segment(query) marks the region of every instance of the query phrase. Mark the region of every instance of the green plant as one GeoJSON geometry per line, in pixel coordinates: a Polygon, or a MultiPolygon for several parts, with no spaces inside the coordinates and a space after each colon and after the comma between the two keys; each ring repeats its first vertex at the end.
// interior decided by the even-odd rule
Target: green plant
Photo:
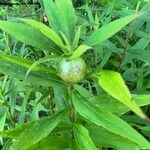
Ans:
{"type": "MultiPolygon", "coordinates": [[[[7,75],[4,84],[9,76],[16,79],[19,84],[21,80],[22,89],[27,92],[21,108],[20,123],[24,115],[27,103],[29,98],[35,97],[36,101],[31,103],[30,105],[34,106],[33,113],[38,112],[37,109],[39,109],[38,104],[47,97],[49,98],[50,106],[46,109],[48,116],[41,118],[36,116],[36,118],[23,124],[18,127],[0,132],[0,136],[3,137],[12,139],[5,144],[6,149],[22,150],[31,149],[96,149],[104,147],[110,147],[118,149],[150,149],[150,145],[149,141],[124,120],[118,117],[131,110],[140,117],[145,120],[150,120],[140,108],[140,106],[144,106],[149,104],[149,95],[131,94],[123,79],[119,73],[112,70],[106,70],[97,68],[93,69],[89,68],[81,57],[85,55],[89,51],[93,51],[96,47],[119,31],[133,20],[146,14],[147,13],[140,12],[117,19],[99,28],[95,25],[90,31],[82,26],[78,26],[76,23],[76,15],[71,0],[55,0],[55,3],[51,0],[43,0],[43,5],[49,21],[50,27],[47,26],[33,19],[19,19],[8,21],[0,20],[0,29],[8,33],[17,39],[25,43],[37,48],[37,51],[42,50],[44,57],[34,62],[34,61],[17,56],[9,55],[4,52],[0,52],[0,72],[7,75]],[[91,83],[96,82],[106,92],[102,95],[96,95],[94,88],[91,93],[87,90],[86,85],[89,81],[91,83]],[[37,91],[44,94],[38,99],[38,92],[33,96],[31,91],[37,91]],[[117,112],[114,111],[114,107],[111,107],[110,102],[116,105],[118,108],[117,112]],[[66,63],[69,68],[65,74],[63,69],[66,69],[66,63]],[[79,64],[79,73],[75,70],[79,64]],[[140,103],[137,99],[145,99],[140,103]],[[84,37],[82,31],[86,30],[84,37]],[[47,63],[47,65],[42,65],[42,63],[47,63]],[[79,82],[81,84],[74,84],[79,82]],[[103,103],[105,101],[110,103],[103,103]]],[[[0,121],[2,122],[6,116],[7,108],[0,121]]],[[[3,100],[4,108],[8,105],[3,100]]],[[[43,110],[44,101],[43,104],[39,110],[43,110]]]]}

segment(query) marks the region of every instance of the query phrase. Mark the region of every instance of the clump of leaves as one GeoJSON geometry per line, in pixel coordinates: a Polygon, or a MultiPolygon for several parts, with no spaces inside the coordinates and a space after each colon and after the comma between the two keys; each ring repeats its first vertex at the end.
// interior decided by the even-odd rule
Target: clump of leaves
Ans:
{"type": "MultiPolygon", "coordinates": [[[[27,86],[46,89],[49,88],[54,92],[51,103],[51,115],[34,121],[30,121],[18,127],[0,132],[0,136],[11,139],[4,145],[9,149],[19,150],[21,148],[22,150],[33,149],[69,149],[99,149],[103,147],[109,147],[119,149],[150,149],[150,145],[149,141],[124,120],[118,117],[131,110],[140,117],[145,120],[150,120],[139,107],[149,104],[149,101],[145,101],[149,98],[149,95],[132,95],[129,90],[120,74],[120,73],[110,70],[97,69],[92,71],[89,70],[85,71],[86,65],[82,57],[86,50],[93,51],[95,47],[103,42],[112,36],[133,20],[146,14],[140,12],[117,19],[99,28],[97,28],[88,35],[81,39],[81,26],[76,25],[76,15],[71,0],[55,0],[55,3],[51,0],[43,0],[43,5],[49,21],[49,27],[35,20],[31,19],[1,20],[0,23],[0,29],[8,33],[17,39],[25,43],[37,48],[37,54],[39,49],[44,51],[45,57],[35,62],[18,56],[9,55],[3,52],[0,53],[0,72],[14,78],[21,80],[22,85],[27,86]],[[97,82],[106,93],[103,95],[94,95],[94,91],[90,92],[85,88],[84,83],[91,81],[93,82],[97,82]],[[50,62],[48,66],[42,65],[45,62],[50,62]],[[138,99],[143,99],[145,100],[140,103],[138,99]],[[118,109],[115,113],[114,108],[118,109]],[[114,107],[111,107],[113,103],[114,107]]],[[[28,99],[31,93],[29,91],[27,98],[28,99]]],[[[49,96],[46,93],[43,97],[49,96]]],[[[44,97],[36,103],[38,104],[44,97]]]]}

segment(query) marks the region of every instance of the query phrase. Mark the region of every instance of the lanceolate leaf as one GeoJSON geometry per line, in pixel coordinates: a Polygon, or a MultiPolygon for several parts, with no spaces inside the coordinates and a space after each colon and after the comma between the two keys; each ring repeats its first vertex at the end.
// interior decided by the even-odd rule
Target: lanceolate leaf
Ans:
{"type": "Polygon", "coordinates": [[[92,92],[88,90],[84,87],[81,85],[75,85],[74,88],[77,92],[79,92],[80,95],[86,99],[90,100],[91,99],[95,97],[95,94],[94,96],[92,92]]]}
{"type": "Polygon", "coordinates": [[[136,15],[132,15],[124,17],[120,19],[115,20],[104,26],[103,26],[96,31],[93,32],[92,35],[87,38],[86,44],[91,45],[89,46],[93,46],[99,44],[109,38],[113,35],[119,31],[125,26],[133,20],[139,16],[139,14],[134,14],[136,15]]]}
{"type": "MultiPolygon", "coordinates": [[[[90,102],[94,105],[98,107],[107,111],[109,111],[115,114],[120,116],[125,113],[131,110],[130,109],[130,108],[123,104],[122,102],[118,101],[113,97],[107,94],[103,94],[96,96],[94,95],[89,91],[85,88],[79,85],[75,85],[74,87],[76,91],[77,90],[80,94],[80,95],[86,99],[90,100],[88,101],[90,102]]],[[[150,103],[150,94],[132,94],[132,99],[136,102],[139,107],[149,105],[150,103]]]]}
{"type": "Polygon", "coordinates": [[[42,139],[46,137],[58,124],[65,115],[66,113],[66,109],[65,111],[61,111],[61,112],[57,114],[52,117],[48,117],[35,122],[29,129],[24,131],[14,142],[12,146],[12,149],[15,150],[20,150],[20,147],[23,150],[25,150],[29,148],[33,145],[40,141],[42,139]]]}
{"type": "Polygon", "coordinates": [[[51,40],[56,44],[62,49],[64,53],[67,53],[68,52],[67,47],[63,44],[62,40],[57,34],[54,30],[39,22],[35,20],[31,19],[21,19],[19,20],[23,21],[28,24],[34,27],[35,28],[36,28],[40,31],[51,40]]]}
{"type": "Polygon", "coordinates": [[[28,67],[30,67],[26,74],[27,75],[28,75],[30,71],[36,69],[34,68],[41,64],[49,61],[53,62],[57,62],[61,60],[61,56],[59,55],[49,55],[51,56],[44,57],[36,61],[30,66],[28,67]]]}
{"type": "MultiPolygon", "coordinates": [[[[126,106],[119,101],[118,101],[114,98],[111,96],[107,94],[102,94],[104,95],[101,95],[94,97],[91,98],[90,101],[92,104],[100,108],[101,109],[105,109],[103,110],[109,111],[119,116],[120,116],[129,111],[130,111],[129,107],[126,106]]],[[[145,106],[150,104],[150,95],[148,94],[144,94],[142,95],[132,95],[133,99],[137,104],[139,106],[145,106]]]]}
{"type": "Polygon", "coordinates": [[[54,43],[48,38],[39,30],[38,29],[33,27],[34,26],[27,25],[27,24],[15,21],[0,21],[0,29],[8,33],[14,37],[22,42],[26,43],[27,44],[31,45],[48,52],[52,52],[58,54],[62,53],[58,51],[55,47],[54,43]]]}
{"type": "Polygon", "coordinates": [[[118,150],[118,149],[121,150],[140,150],[140,146],[137,144],[123,137],[113,133],[103,128],[95,126],[91,126],[87,127],[92,138],[96,144],[97,145],[106,146],[112,148],[114,148],[118,150]]]}
{"type": "Polygon", "coordinates": [[[81,32],[81,26],[79,26],[75,34],[74,40],[73,41],[72,48],[73,50],[77,48],[78,46],[79,41],[81,32]]]}
{"type": "Polygon", "coordinates": [[[80,45],[72,54],[69,58],[69,60],[74,59],[79,57],[85,52],[89,49],[90,49],[92,48],[86,45],[80,45]]]}
{"type": "MultiPolygon", "coordinates": [[[[5,126],[5,123],[7,115],[7,110],[8,112],[7,107],[3,106],[1,107],[0,105],[0,131],[4,131],[3,130],[5,126]]],[[[2,141],[2,138],[0,138],[0,141],[2,141]]]]}
{"type": "Polygon", "coordinates": [[[3,106],[0,106],[0,130],[1,132],[4,128],[5,120],[6,120],[7,112],[7,110],[8,112],[7,107],[3,106]]]}
{"type": "Polygon", "coordinates": [[[50,24],[51,28],[55,30],[57,33],[58,34],[60,35],[60,32],[63,32],[69,39],[68,34],[69,36],[68,26],[66,24],[66,20],[62,14],[61,16],[61,11],[58,9],[53,1],[54,0],[44,0],[43,2],[46,13],[50,24]]]}
{"type": "Polygon", "coordinates": [[[67,142],[67,139],[64,138],[58,135],[54,136],[49,136],[43,139],[36,144],[34,145],[30,148],[27,150],[38,150],[36,149],[41,150],[59,150],[63,149],[61,150],[69,149],[69,146],[67,142]]]}
{"type": "Polygon", "coordinates": [[[88,130],[82,125],[80,124],[75,124],[73,128],[75,141],[78,148],[79,146],[79,149],[84,150],[82,149],[87,150],[98,150],[96,146],[94,144],[91,138],[90,138],[88,130]]]}
{"type": "Polygon", "coordinates": [[[72,2],[71,0],[55,0],[56,5],[59,10],[60,10],[61,14],[65,20],[65,23],[68,29],[69,33],[68,37],[69,37],[71,43],[73,42],[75,34],[75,26],[76,20],[75,11],[73,7],[72,2]]]}
{"type": "Polygon", "coordinates": [[[55,70],[49,67],[46,67],[42,65],[39,65],[34,68],[33,69],[28,75],[27,77],[26,74],[29,69],[33,63],[33,62],[26,59],[15,56],[11,56],[5,55],[2,53],[0,53],[0,72],[8,75],[15,78],[22,80],[26,83],[32,83],[36,85],[52,86],[59,85],[60,87],[61,83],[63,83],[61,79],[60,78],[56,76],[55,70]]]}
{"type": "Polygon", "coordinates": [[[123,103],[123,104],[127,106],[134,112],[141,117],[145,119],[146,117],[146,116],[141,110],[134,100],[132,98],[132,94],[131,96],[130,92],[124,82],[120,74],[117,72],[105,70],[102,70],[97,73],[96,74],[96,75],[98,79],[99,84],[107,93],[123,103]]]}
{"type": "Polygon", "coordinates": [[[95,106],[90,103],[91,102],[86,101],[83,97],[79,96],[76,92],[73,92],[72,97],[73,101],[73,105],[74,105],[76,111],[82,116],[95,124],[104,128],[111,132],[128,139],[129,140],[136,143],[142,147],[140,148],[144,148],[149,149],[150,147],[150,143],[142,136],[128,124],[124,121],[113,114],[104,110],[100,109],[99,109],[95,106]]]}
{"type": "Polygon", "coordinates": [[[143,106],[148,105],[150,104],[150,94],[139,94],[141,95],[137,94],[133,94],[133,98],[139,106],[143,106]]]}
{"type": "MultiPolygon", "coordinates": [[[[131,49],[129,52],[133,57],[138,59],[147,63],[150,63],[150,51],[149,50],[135,49],[131,49]]],[[[143,46],[142,43],[141,46],[143,46]]]]}
{"type": "Polygon", "coordinates": [[[22,126],[18,126],[18,127],[12,129],[6,130],[0,132],[0,137],[10,138],[13,139],[17,139],[19,135],[20,136],[25,130],[28,130],[34,123],[35,122],[32,122],[24,124],[22,126]]]}

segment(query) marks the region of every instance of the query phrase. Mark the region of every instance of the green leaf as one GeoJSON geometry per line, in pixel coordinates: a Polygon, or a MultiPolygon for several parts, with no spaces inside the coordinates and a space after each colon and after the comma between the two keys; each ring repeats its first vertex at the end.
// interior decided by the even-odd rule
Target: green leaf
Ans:
{"type": "Polygon", "coordinates": [[[27,25],[27,24],[16,21],[0,21],[0,29],[8,33],[20,41],[33,46],[45,51],[50,52],[56,53],[57,54],[61,54],[61,52],[56,49],[54,43],[48,38],[39,30],[38,29],[33,27],[34,26],[27,25]]]}
{"type": "Polygon", "coordinates": [[[71,44],[69,40],[66,35],[62,32],[60,32],[65,44],[69,50],[72,50],[71,44]]]}
{"type": "Polygon", "coordinates": [[[75,10],[73,7],[72,2],[71,0],[55,0],[56,5],[59,10],[60,10],[61,15],[62,19],[63,17],[65,21],[65,25],[67,26],[68,30],[68,36],[70,40],[71,44],[73,42],[75,34],[75,25],[76,21],[75,10]]]}
{"type": "Polygon", "coordinates": [[[7,111],[7,108],[4,106],[0,106],[0,131],[3,131],[6,119],[8,109],[7,111]]]}
{"type": "Polygon", "coordinates": [[[76,84],[75,86],[74,84],[74,88],[78,93],[79,91],[80,95],[82,95],[85,99],[89,99],[89,100],[94,98],[95,97],[92,93],[92,92],[88,90],[84,87],[81,85],[76,84]]]}
{"type": "MultiPolygon", "coordinates": [[[[100,108],[101,109],[112,112],[113,113],[119,116],[120,116],[129,111],[131,110],[123,104],[119,101],[118,101],[114,98],[111,96],[107,94],[102,94],[104,95],[99,95],[95,97],[91,97],[90,102],[94,105],[100,108]]],[[[150,95],[148,94],[139,95],[133,94],[132,96],[134,101],[136,102],[138,106],[145,106],[150,104],[150,95]]]]}
{"type": "MultiPolygon", "coordinates": [[[[101,109],[112,112],[113,113],[119,116],[120,116],[125,113],[129,111],[130,111],[129,107],[125,106],[124,104],[119,101],[118,101],[113,97],[107,94],[103,94],[96,96],[95,96],[89,91],[80,85],[75,85],[74,87],[77,92],[81,94],[80,95],[86,99],[90,100],[88,101],[90,102],[94,105],[100,108],[101,109]]],[[[140,94],[142,95],[136,94],[132,94],[133,101],[134,100],[137,104],[137,105],[141,107],[141,106],[145,106],[150,104],[150,95],[148,94],[140,94]]]]}
{"type": "Polygon", "coordinates": [[[36,149],[41,150],[39,149],[44,150],[57,150],[64,149],[62,150],[68,149],[68,144],[66,139],[60,136],[49,136],[45,138],[40,141],[36,144],[34,145],[30,148],[27,150],[38,150],[36,149]]]}
{"type": "MultiPolygon", "coordinates": [[[[5,123],[7,115],[7,111],[8,111],[7,107],[3,106],[0,106],[0,132],[3,131],[4,127],[5,127],[5,123]]],[[[0,138],[1,144],[2,142],[2,138],[0,138]]]]}
{"type": "Polygon", "coordinates": [[[86,3],[85,8],[86,13],[87,12],[88,19],[90,23],[90,24],[94,24],[95,20],[94,21],[94,17],[92,13],[92,9],[90,9],[90,8],[86,3]]]}
{"type": "Polygon", "coordinates": [[[18,137],[13,143],[12,148],[14,150],[20,150],[20,147],[23,150],[25,150],[29,148],[33,145],[40,141],[42,139],[46,137],[58,124],[66,114],[66,110],[64,111],[62,111],[52,117],[47,117],[38,121],[36,121],[36,122],[32,124],[28,130],[26,130],[19,136],[18,137]]]}
{"type": "Polygon", "coordinates": [[[133,20],[141,15],[142,14],[136,14],[134,15],[130,15],[116,20],[111,22],[108,24],[104,26],[103,26],[96,31],[93,32],[91,36],[88,37],[86,42],[84,42],[88,45],[93,46],[99,44],[109,38],[113,35],[119,31],[125,26],[133,20]]]}
{"type": "Polygon", "coordinates": [[[143,37],[138,40],[137,41],[132,47],[133,48],[129,49],[129,53],[130,51],[133,52],[134,55],[134,49],[135,51],[138,50],[143,50],[147,48],[150,42],[150,37],[149,39],[150,34],[146,34],[146,33],[141,31],[142,30],[136,31],[137,36],[141,37],[143,37]]]}
{"type": "Polygon", "coordinates": [[[46,67],[42,65],[38,65],[34,67],[32,71],[31,70],[27,77],[26,78],[26,74],[30,67],[32,66],[33,62],[23,58],[15,56],[9,56],[2,53],[0,53],[0,72],[8,75],[14,78],[16,78],[20,80],[23,80],[25,84],[32,83],[35,85],[52,86],[61,86],[63,82],[60,78],[56,76],[56,73],[54,69],[49,67],[46,67]]]}
{"type": "Polygon", "coordinates": [[[100,24],[98,14],[96,11],[95,18],[95,22],[94,20],[95,25],[94,26],[94,30],[97,30],[99,28],[100,24]]]}
{"type": "Polygon", "coordinates": [[[124,82],[124,81],[119,73],[117,72],[105,70],[102,70],[97,73],[96,72],[96,77],[97,75],[99,85],[110,95],[115,98],[119,101],[123,103],[123,104],[127,106],[134,112],[141,117],[145,119],[147,118],[146,116],[139,107],[133,99],[131,94],[130,93],[130,92],[124,82]]]}
{"type": "Polygon", "coordinates": [[[57,8],[55,3],[51,0],[44,0],[43,2],[46,14],[47,14],[48,20],[52,29],[54,29],[57,34],[61,35],[60,32],[62,32],[68,37],[66,38],[70,38],[67,36],[69,35],[68,26],[66,24],[66,20],[63,15],[62,15],[60,10],[57,8]]]}
{"type": "Polygon", "coordinates": [[[133,98],[139,106],[143,106],[148,105],[150,104],[150,94],[144,94],[138,95],[140,94],[133,94],[133,98]]]}
{"type": "Polygon", "coordinates": [[[65,108],[66,106],[65,101],[64,101],[66,98],[64,92],[66,89],[67,88],[63,88],[61,87],[58,86],[54,87],[54,95],[55,103],[56,107],[55,105],[56,109],[61,110],[65,108]]]}
{"type": "Polygon", "coordinates": [[[90,138],[88,130],[82,125],[80,124],[74,124],[73,128],[75,141],[78,148],[82,150],[84,149],[85,150],[98,150],[96,146],[94,144],[91,138],[90,138]]]}
{"type": "Polygon", "coordinates": [[[90,135],[95,143],[98,145],[106,147],[106,146],[111,148],[126,150],[140,150],[140,146],[137,144],[125,138],[111,132],[103,128],[95,126],[90,126],[86,128],[89,130],[90,135]]]}
{"type": "Polygon", "coordinates": [[[86,45],[80,45],[72,54],[69,58],[69,60],[71,60],[79,57],[89,49],[90,49],[92,48],[86,45]]]}
{"type": "Polygon", "coordinates": [[[79,41],[81,32],[81,26],[79,26],[75,34],[74,41],[73,40],[72,48],[73,50],[77,48],[78,46],[79,41]]]}
{"type": "Polygon", "coordinates": [[[131,141],[136,143],[142,147],[140,148],[144,148],[149,149],[150,147],[150,143],[142,136],[128,124],[124,121],[113,114],[107,111],[100,109],[93,105],[89,102],[87,101],[82,97],[78,95],[76,94],[78,93],[73,92],[72,95],[73,104],[76,111],[82,116],[91,122],[92,122],[98,126],[100,126],[106,129],[111,132],[123,137],[131,141]]]}
{"type": "Polygon", "coordinates": [[[10,150],[11,142],[10,138],[9,140],[6,140],[5,144],[3,146],[2,150],[10,150]]]}
{"type": "MultiPolygon", "coordinates": [[[[32,125],[36,123],[35,122],[39,121],[37,120],[35,121],[30,122],[17,126],[17,127],[6,130],[0,132],[0,137],[8,138],[12,139],[16,139],[26,130],[27,130],[32,126],[34,126],[32,125]]],[[[71,130],[71,125],[67,124],[65,123],[67,122],[60,122],[57,127],[52,131],[55,133],[56,133],[66,130],[71,130]]]]}
{"type": "Polygon", "coordinates": [[[148,126],[143,127],[139,128],[141,129],[143,134],[150,138],[150,125],[148,126]]]}
{"type": "MultiPolygon", "coordinates": [[[[148,50],[140,50],[142,49],[138,50],[140,49],[134,49],[136,50],[131,49],[129,52],[131,55],[140,60],[150,64],[150,51],[148,50]]],[[[142,45],[142,44],[141,43],[141,45],[142,45]]]]}
{"type": "Polygon", "coordinates": [[[54,30],[45,25],[44,24],[32,19],[19,19],[22,21],[30,25],[35,28],[36,28],[41,32],[47,37],[51,40],[62,49],[64,53],[67,53],[68,51],[67,47],[63,44],[62,40],[57,34],[54,30]]]}
{"type": "Polygon", "coordinates": [[[27,76],[29,74],[31,70],[35,70],[35,67],[41,64],[49,61],[50,62],[59,62],[61,60],[61,56],[59,55],[51,55],[44,57],[38,60],[33,63],[32,64],[26,74],[27,76]]]}
{"type": "Polygon", "coordinates": [[[10,138],[13,139],[17,139],[18,137],[19,136],[26,130],[30,128],[33,124],[35,122],[29,122],[31,123],[27,123],[20,126],[18,126],[12,129],[6,130],[0,132],[0,137],[10,138]]]}

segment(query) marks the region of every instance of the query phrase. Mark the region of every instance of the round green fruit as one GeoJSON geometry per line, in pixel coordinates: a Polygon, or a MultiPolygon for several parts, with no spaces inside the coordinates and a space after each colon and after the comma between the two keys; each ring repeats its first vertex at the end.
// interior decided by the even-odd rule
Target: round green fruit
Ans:
{"type": "Polygon", "coordinates": [[[73,84],[80,82],[85,76],[86,72],[86,65],[85,61],[81,58],[77,58],[72,60],[68,60],[64,58],[65,59],[62,59],[59,65],[59,75],[63,81],[64,80],[66,82],[73,84]]]}

